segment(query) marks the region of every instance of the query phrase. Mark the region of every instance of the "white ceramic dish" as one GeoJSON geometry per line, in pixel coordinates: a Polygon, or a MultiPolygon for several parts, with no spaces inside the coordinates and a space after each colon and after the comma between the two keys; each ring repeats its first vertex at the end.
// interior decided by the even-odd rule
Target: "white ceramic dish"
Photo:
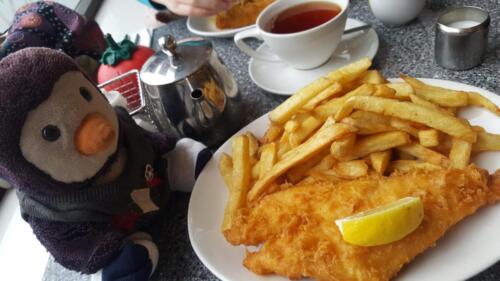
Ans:
{"type": "MultiPolygon", "coordinates": [[[[365,57],[374,58],[379,48],[379,39],[377,34],[372,28],[367,31],[354,33],[343,36],[341,41],[334,54],[328,62],[317,68],[309,70],[301,70],[295,69],[282,62],[270,62],[254,59],[250,59],[249,64],[249,73],[252,80],[259,87],[269,92],[282,95],[290,95],[321,76],[344,65],[357,61],[365,57]]],[[[365,23],[354,19],[348,18],[346,24],[346,29],[357,27],[365,24],[365,23]]],[[[267,45],[263,44],[258,49],[258,51],[265,52],[269,52],[267,45]]]]}
{"type": "MultiPolygon", "coordinates": [[[[438,242],[436,247],[425,252],[403,269],[395,280],[400,281],[453,281],[464,280],[477,274],[500,260],[500,244],[497,239],[500,235],[500,204],[486,207],[454,227],[438,242]]],[[[206,166],[196,182],[190,201],[188,216],[188,227],[191,243],[196,253],[205,266],[219,278],[224,281],[286,281],[286,278],[277,276],[259,276],[247,270],[242,264],[244,256],[244,247],[235,247],[226,242],[220,231],[220,227],[227,198],[227,189],[218,171],[217,164],[223,152],[230,153],[232,144],[228,140],[214,155],[212,159],[206,166]]],[[[483,109],[473,107],[464,110],[460,114],[467,119],[474,125],[481,125],[489,132],[500,134],[500,128],[498,124],[498,117],[483,109]]],[[[431,79],[422,79],[427,83],[449,88],[468,91],[477,91],[500,106],[500,97],[488,91],[468,85],[450,81],[431,79]]],[[[473,161],[492,172],[500,167],[500,152],[488,152],[478,155],[473,161]]],[[[266,114],[242,129],[239,133],[250,131],[257,136],[262,136],[268,126],[268,119],[266,114]]]]}
{"type": "Polygon", "coordinates": [[[236,33],[252,27],[256,25],[251,25],[239,28],[231,29],[220,29],[216,27],[215,20],[215,16],[211,16],[209,17],[189,17],[187,21],[187,27],[190,32],[197,35],[205,37],[219,37],[223,38],[228,37],[233,37],[236,33]]]}

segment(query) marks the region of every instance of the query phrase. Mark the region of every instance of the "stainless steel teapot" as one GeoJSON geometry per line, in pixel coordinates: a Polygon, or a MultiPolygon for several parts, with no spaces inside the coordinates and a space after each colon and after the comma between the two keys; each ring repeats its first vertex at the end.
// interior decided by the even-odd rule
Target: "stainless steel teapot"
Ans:
{"type": "Polygon", "coordinates": [[[210,42],[199,37],[187,38],[177,42],[172,36],[168,35],[159,39],[160,50],[145,63],[139,73],[144,86],[146,109],[158,130],[172,133],[179,137],[189,137],[203,142],[208,146],[219,144],[228,137],[233,130],[227,128],[228,120],[224,120],[225,112],[230,103],[229,99],[236,97],[238,92],[236,81],[233,76],[220,61],[210,42]]]}

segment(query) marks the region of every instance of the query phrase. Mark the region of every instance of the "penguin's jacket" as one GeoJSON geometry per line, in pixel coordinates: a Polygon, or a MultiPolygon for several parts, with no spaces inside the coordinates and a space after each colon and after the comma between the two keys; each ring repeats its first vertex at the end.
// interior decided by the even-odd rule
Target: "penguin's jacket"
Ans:
{"type": "Polygon", "coordinates": [[[139,230],[140,221],[159,209],[168,195],[167,162],[162,156],[175,146],[175,140],[164,135],[150,133],[137,126],[123,108],[113,109],[99,90],[80,70],[71,58],[58,51],[45,48],[27,48],[9,55],[0,61],[0,156],[0,176],[16,188],[23,218],[29,223],[38,239],[53,256],[57,262],[69,269],[88,274],[93,273],[105,267],[119,256],[127,236],[139,230]]]}

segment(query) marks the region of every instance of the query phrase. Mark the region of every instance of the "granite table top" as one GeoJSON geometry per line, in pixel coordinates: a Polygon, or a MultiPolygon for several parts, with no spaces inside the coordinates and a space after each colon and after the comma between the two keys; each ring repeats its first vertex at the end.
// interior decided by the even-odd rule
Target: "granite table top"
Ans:
{"type": "MultiPolygon", "coordinates": [[[[374,60],[374,67],[381,70],[386,77],[396,77],[403,72],[416,77],[447,79],[465,83],[487,89],[495,93],[500,93],[500,0],[428,0],[424,10],[417,19],[406,25],[399,27],[386,27],[374,17],[368,6],[368,1],[360,0],[351,0],[350,17],[372,23],[380,39],[380,48],[374,60]],[[482,7],[490,13],[491,21],[488,52],[484,61],[480,66],[464,71],[456,71],[446,70],[436,65],[433,55],[434,28],[437,17],[446,7],[465,5],[482,7]]],[[[219,280],[199,261],[190,244],[187,229],[187,214],[189,194],[176,193],[164,212],[162,222],[151,232],[160,250],[160,258],[157,270],[151,280],[164,280],[211,281],[219,280]]],[[[247,70],[249,57],[239,51],[231,39],[213,39],[214,46],[221,59],[234,74],[239,85],[241,97],[241,104],[238,111],[242,118],[240,128],[278,105],[285,98],[262,91],[251,81],[247,70]]],[[[56,263],[50,258],[43,280],[89,280],[88,276],[84,276],[67,270],[56,263]]],[[[177,20],[154,31],[154,38],[167,34],[173,35],[177,38],[184,38],[190,36],[185,20],[177,20]]],[[[469,280],[470,281],[500,281],[500,262],[469,280]]],[[[260,43],[253,41],[254,48],[260,43]]]]}

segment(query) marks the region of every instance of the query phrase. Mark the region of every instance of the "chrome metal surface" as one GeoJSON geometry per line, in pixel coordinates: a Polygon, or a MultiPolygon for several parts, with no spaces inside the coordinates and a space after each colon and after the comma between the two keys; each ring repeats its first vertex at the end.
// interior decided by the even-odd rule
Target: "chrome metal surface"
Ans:
{"type": "Polygon", "coordinates": [[[159,38],[158,43],[161,49],[153,56],[148,59],[142,67],[140,75],[143,82],[150,85],[163,85],[173,83],[178,81],[184,79],[195,72],[203,65],[207,63],[213,50],[212,46],[210,42],[199,37],[193,37],[178,41],[175,40],[171,35],[159,38]]]}
{"type": "Polygon", "coordinates": [[[476,66],[482,63],[487,49],[487,40],[490,21],[490,17],[486,11],[476,7],[459,7],[449,9],[439,17],[436,27],[435,48],[435,60],[437,64],[445,68],[456,70],[465,70],[476,66]],[[470,23],[467,25],[460,25],[460,22],[470,23]],[[475,22],[477,24],[470,24],[475,22]]]}
{"type": "Polygon", "coordinates": [[[210,42],[200,38],[190,38],[176,41],[170,34],[158,40],[161,49],[145,63],[141,71],[141,78],[143,82],[146,99],[146,108],[152,113],[154,122],[159,131],[174,133],[178,137],[189,137],[203,142],[209,146],[219,142],[228,136],[221,135],[220,131],[224,131],[224,112],[226,108],[228,98],[236,96],[237,90],[236,83],[232,75],[219,60],[210,42]]]}

